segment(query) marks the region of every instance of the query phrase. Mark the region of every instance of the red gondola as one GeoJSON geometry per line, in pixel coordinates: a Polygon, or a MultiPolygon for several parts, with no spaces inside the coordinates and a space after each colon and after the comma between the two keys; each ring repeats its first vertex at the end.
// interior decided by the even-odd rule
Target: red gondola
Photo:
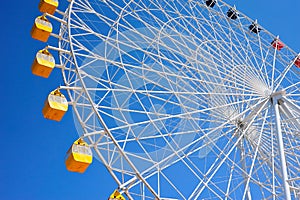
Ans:
{"type": "Polygon", "coordinates": [[[282,44],[284,43],[282,42],[278,39],[277,38],[273,40],[271,44],[274,49],[280,50],[286,45],[282,44]]]}

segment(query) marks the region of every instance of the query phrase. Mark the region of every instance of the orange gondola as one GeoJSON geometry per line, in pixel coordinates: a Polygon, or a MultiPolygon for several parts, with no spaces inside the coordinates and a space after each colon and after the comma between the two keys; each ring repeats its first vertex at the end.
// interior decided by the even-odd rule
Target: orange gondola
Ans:
{"type": "Polygon", "coordinates": [[[68,103],[64,95],[57,89],[56,89],[49,94],[48,97],[45,102],[45,105],[42,111],[44,117],[51,120],[60,121],[68,109],[68,103]]]}
{"type": "Polygon", "coordinates": [[[48,13],[52,15],[54,14],[57,8],[59,3],[58,0],[40,0],[39,7],[38,5],[40,12],[47,13],[48,13]]]}
{"type": "Polygon", "coordinates": [[[67,154],[65,162],[66,167],[68,171],[81,173],[85,172],[85,171],[92,162],[92,153],[91,149],[84,140],[80,138],[74,142],[68,151],[67,154]]]}
{"type": "Polygon", "coordinates": [[[115,190],[111,195],[108,200],[125,200],[124,196],[121,194],[120,193],[118,190],[115,190]]]}
{"type": "Polygon", "coordinates": [[[55,66],[55,60],[51,53],[46,49],[45,49],[38,51],[38,52],[34,61],[31,68],[33,74],[46,78],[48,78],[52,71],[55,66]]]}
{"type": "Polygon", "coordinates": [[[49,37],[52,32],[53,27],[49,20],[44,16],[40,16],[35,19],[35,22],[31,30],[31,34],[32,38],[33,38],[40,41],[45,42],[47,41],[49,37]]]}

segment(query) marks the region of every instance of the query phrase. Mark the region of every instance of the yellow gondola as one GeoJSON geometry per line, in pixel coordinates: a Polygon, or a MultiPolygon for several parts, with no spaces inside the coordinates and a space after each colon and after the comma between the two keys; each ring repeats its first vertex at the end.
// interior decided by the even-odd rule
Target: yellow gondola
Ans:
{"type": "Polygon", "coordinates": [[[90,148],[87,144],[88,143],[84,142],[81,138],[74,142],[68,151],[67,154],[65,162],[66,167],[68,171],[74,172],[83,173],[92,162],[92,152],[90,148]]]}
{"type": "Polygon", "coordinates": [[[59,3],[58,0],[40,0],[39,7],[38,5],[40,12],[47,13],[51,14],[52,15],[55,13],[56,9],[57,8],[59,3]]]}
{"type": "Polygon", "coordinates": [[[45,101],[45,105],[42,111],[44,117],[51,120],[60,121],[68,109],[68,103],[64,95],[57,89],[57,90],[52,91],[48,96],[47,100],[45,101]]]}
{"type": "Polygon", "coordinates": [[[50,74],[55,66],[55,60],[51,53],[46,49],[45,49],[38,51],[38,52],[34,61],[31,68],[33,74],[46,78],[48,78],[50,74]]]}
{"type": "Polygon", "coordinates": [[[115,190],[111,195],[108,200],[125,200],[124,196],[121,195],[123,194],[119,194],[121,193],[117,190],[115,190]]]}
{"type": "Polygon", "coordinates": [[[39,40],[43,42],[46,42],[48,39],[51,33],[53,28],[52,25],[48,19],[44,16],[40,16],[35,19],[35,22],[31,30],[31,34],[32,38],[39,40]]]}

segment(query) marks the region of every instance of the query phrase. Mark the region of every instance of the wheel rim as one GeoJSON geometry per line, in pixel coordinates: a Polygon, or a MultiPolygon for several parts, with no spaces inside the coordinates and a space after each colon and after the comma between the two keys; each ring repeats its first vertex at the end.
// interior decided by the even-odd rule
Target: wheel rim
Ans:
{"type": "MultiPolygon", "coordinates": [[[[286,154],[290,178],[297,177],[299,165],[299,147],[298,114],[299,97],[297,93],[298,82],[296,78],[299,72],[292,64],[296,54],[287,47],[281,51],[274,50],[269,43],[276,37],[264,30],[257,35],[249,32],[247,25],[253,21],[240,13],[238,20],[229,20],[226,16],[226,12],[230,7],[219,0],[214,8],[207,8],[205,4],[179,1],[172,2],[150,1],[121,3],[88,1],[75,2],[70,10],[68,37],[63,30],[60,34],[71,41],[73,61],[68,60],[66,54],[61,54],[61,60],[68,63],[69,67],[64,73],[66,85],[85,89],[70,91],[70,97],[76,104],[74,111],[80,122],[78,126],[80,134],[88,135],[90,143],[97,144],[97,154],[114,175],[120,185],[132,179],[131,190],[135,196],[151,196],[151,193],[141,189],[145,180],[160,197],[185,199],[192,198],[226,198],[247,197],[248,191],[259,199],[278,196],[282,193],[281,180],[278,164],[280,162],[276,145],[274,114],[271,107],[270,95],[277,91],[285,91],[285,106],[281,106],[285,146],[292,151],[286,154]],[[183,170],[186,174],[188,183],[174,177],[174,173],[183,170]],[[123,156],[124,152],[135,167],[135,171],[123,156]],[[135,180],[136,171],[143,180],[135,180]],[[111,136],[120,146],[116,148],[111,136]],[[97,108],[97,116],[92,109],[97,108]],[[103,134],[103,129],[111,134],[103,134]],[[114,12],[110,17],[108,11],[114,12]],[[251,191],[260,191],[255,194],[251,191]]],[[[299,179],[290,182],[292,187],[299,188],[299,179]]],[[[68,50],[67,43],[61,41],[60,46],[68,50]]]]}

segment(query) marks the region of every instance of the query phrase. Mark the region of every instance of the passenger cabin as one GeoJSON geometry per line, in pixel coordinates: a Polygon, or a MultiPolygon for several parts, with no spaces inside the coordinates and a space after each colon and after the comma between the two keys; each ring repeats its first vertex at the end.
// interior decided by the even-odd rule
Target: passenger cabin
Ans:
{"type": "Polygon", "coordinates": [[[294,63],[296,67],[300,68],[300,54],[296,59],[294,63]]]}
{"type": "Polygon", "coordinates": [[[119,194],[121,193],[117,190],[115,190],[111,195],[109,199],[107,200],[125,200],[124,196],[121,195],[123,194],[119,194]]]}
{"type": "Polygon", "coordinates": [[[281,50],[284,46],[283,42],[282,42],[278,39],[277,38],[275,39],[271,42],[271,44],[274,49],[281,50]]]}
{"type": "Polygon", "coordinates": [[[55,60],[51,53],[46,49],[44,49],[37,52],[36,57],[32,65],[31,69],[33,74],[39,76],[46,78],[48,78],[50,74],[55,66],[55,60]]]}
{"type": "Polygon", "coordinates": [[[214,7],[216,3],[216,0],[206,0],[206,5],[209,7],[214,7]]]}
{"type": "Polygon", "coordinates": [[[40,16],[35,19],[35,22],[31,30],[31,34],[32,38],[33,38],[40,41],[45,42],[47,41],[51,33],[53,28],[52,25],[48,19],[44,16],[40,16]]]}
{"type": "Polygon", "coordinates": [[[45,118],[48,119],[58,121],[60,121],[68,109],[68,103],[64,95],[57,89],[57,90],[52,91],[48,96],[48,97],[45,102],[44,108],[43,108],[42,112],[45,118]]]}
{"type": "Polygon", "coordinates": [[[257,34],[262,30],[254,21],[249,27],[249,30],[254,33],[257,34]]]}
{"type": "Polygon", "coordinates": [[[73,172],[84,173],[85,171],[92,162],[92,153],[91,149],[84,140],[80,138],[74,142],[67,152],[65,163],[67,170],[73,172]]]}
{"type": "Polygon", "coordinates": [[[239,14],[234,8],[230,8],[227,12],[227,16],[231,19],[236,20],[238,18],[239,14]]]}
{"type": "Polygon", "coordinates": [[[45,13],[47,13],[53,15],[55,12],[57,8],[59,3],[58,0],[40,0],[39,7],[38,5],[40,12],[45,13]]]}

